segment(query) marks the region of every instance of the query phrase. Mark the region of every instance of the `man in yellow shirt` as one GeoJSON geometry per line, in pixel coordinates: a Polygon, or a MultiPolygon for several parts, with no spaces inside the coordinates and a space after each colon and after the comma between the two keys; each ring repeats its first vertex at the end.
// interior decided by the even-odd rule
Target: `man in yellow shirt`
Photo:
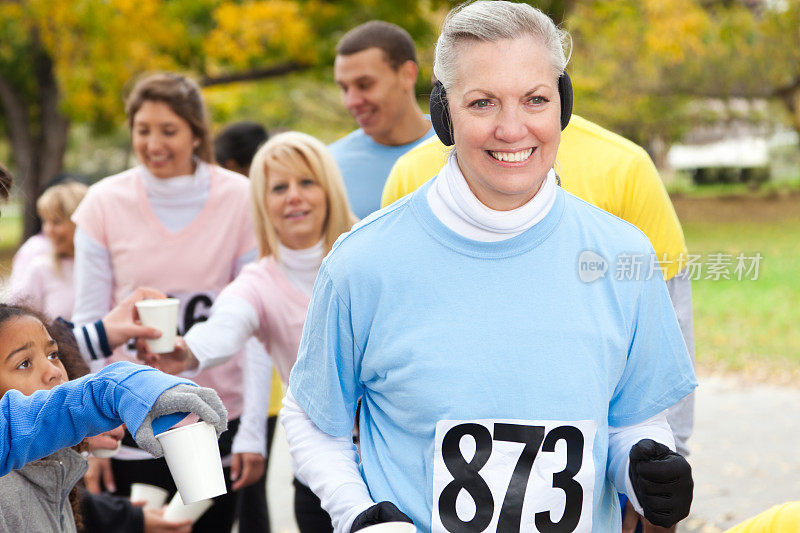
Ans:
{"type": "MultiPolygon", "coordinates": [[[[558,151],[555,169],[565,190],[637,226],[650,240],[660,265],[651,265],[648,258],[639,258],[640,263],[625,265],[627,269],[638,268],[640,275],[648,275],[648,269],[660,267],[665,278],[671,299],[690,355],[694,358],[694,339],[692,321],[691,282],[686,270],[687,252],[683,231],[665,188],[652,161],[644,149],[634,143],[583,118],[573,114],[563,132],[558,151]]],[[[438,173],[452,151],[435,136],[415,147],[397,160],[391,171],[383,189],[381,206],[384,207],[415,190],[438,173]]],[[[692,432],[694,413],[694,394],[692,393],[670,408],[667,418],[675,436],[677,451],[683,455],[689,454],[687,441],[692,432]]],[[[619,275],[619,271],[608,275],[619,275]]]]}

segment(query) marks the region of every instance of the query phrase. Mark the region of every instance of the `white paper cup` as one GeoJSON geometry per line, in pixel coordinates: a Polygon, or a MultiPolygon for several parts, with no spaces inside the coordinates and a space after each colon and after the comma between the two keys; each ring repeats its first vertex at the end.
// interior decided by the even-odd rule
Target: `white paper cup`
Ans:
{"type": "Polygon", "coordinates": [[[130,498],[131,502],[145,501],[145,507],[153,509],[160,509],[166,501],[169,492],[163,488],[143,483],[133,483],[131,486],[130,498]]]}
{"type": "Polygon", "coordinates": [[[146,342],[149,350],[153,353],[168,353],[173,351],[175,342],[179,304],[179,300],[175,298],[166,298],[164,299],[147,299],[135,303],[142,324],[146,326],[155,328],[161,331],[162,335],[157,339],[147,339],[146,342]]]}
{"type": "Polygon", "coordinates": [[[197,521],[213,504],[213,500],[209,499],[202,500],[189,504],[184,504],[181,498],[180,493],[176,493],[165,510],[162,519],[173,522],[179,522],[189,519],[193,522],[197,521]]]}
{"type": "Polygon", "coordinates": [[[227,493],[215,428],[203,421],[166,431],[156,436],[163,448],[167,464],[183,501],[188,504],[227,493]]]}
{"type": "Polygon", "coordinates": [[[366,527],[360,530],[367,533],[416,533],[417,531],[416,527],[412,524],[405,522],[389,522],[366,527]]]}
{"type": "Polygon", "coordinates": [[[112,449],[99,448],[91,451],[92,455],[98,458],[110,458],[116,455],[120,450],[121,445],[121,441],[118,440],[116,448],[112,449]]]}

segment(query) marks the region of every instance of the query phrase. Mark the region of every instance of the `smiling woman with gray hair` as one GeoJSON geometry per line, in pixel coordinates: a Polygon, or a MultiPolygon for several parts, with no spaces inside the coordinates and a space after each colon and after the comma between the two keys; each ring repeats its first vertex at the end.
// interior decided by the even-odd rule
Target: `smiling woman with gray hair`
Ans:
{"type": "Polygon", "coordinates": [[[661,274],[623,279],[609,265],[620,256],[652,256],[651,244],[639,230],[561,190],[553,167],[561,133],[571,114],[572,89],[566,72],[568,37],[545,14],[525,4],[480,1],[456,8],[448,15],[437,43],[435,71],[439,80],[431,97],[431,119],[442,142],[456,147],[439,175],[413,194],[372,215],[338,241],[320,269],[282,416],[297,472],[319,496],[339,532],[347,532],[385,521],[410,521],[421,531],[620,531],[620,512],[616,492],[623,492],[655,525],[670,526],[687,515],[693,491],[689,464],[678,454],[663,411],[693,390],[697,381],[661,274]],[[350,434],[359,397],[362,401],[360,455],[353,447],[350,434]],[[593,265],[579,259],[590,251],[593,265]],[[585,275],[592,266],[604,275],[585,275]]]}

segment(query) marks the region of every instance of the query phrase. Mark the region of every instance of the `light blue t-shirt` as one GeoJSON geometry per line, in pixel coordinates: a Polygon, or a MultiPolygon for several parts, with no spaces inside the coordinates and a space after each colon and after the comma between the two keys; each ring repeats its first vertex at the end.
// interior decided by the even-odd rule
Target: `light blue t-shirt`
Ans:
{"type": "Polygon", "coordinates": [[[620,512],[616,492],[607,478],[608,425],[619,427],[644,421],[677,402],[696,386],[694,372],[663,280],[657,268],[650,279],[619,280],[611,268],[602,276],[579,276],[579,256],[588,249],[594,274],[599,263],[613,264],[621,254],[653,254],[649,240],[635,227],[559,189],[553,207],[543,220],[522,234],[501,242],[476,242],[460,236],[443,225],[427,206],[426,187],[372,215],[339,240],[319,271],[290,387],[293,395],[319,429],[339,437],[351,433],[358,398],[363,395],[360,431],[361,472],[375,502],[390,500],[423,531],[536,531],[556,522],[569,531],[620,531],[620,512]]]}
{"type": "MultiPolygon", "coordinates": [[[[356,130],[331,144],[329,148],[341,171],[352,211],[362,219],[380,208],[383,187],[396,160],[410,150],[433,135],[434,132],[432,126],[421,138],[408,144],[397,146],[388,146],[377,143],[361,129],[356,130]]],[[[426,120],[431,118],[426,115],[426,120]]]]}

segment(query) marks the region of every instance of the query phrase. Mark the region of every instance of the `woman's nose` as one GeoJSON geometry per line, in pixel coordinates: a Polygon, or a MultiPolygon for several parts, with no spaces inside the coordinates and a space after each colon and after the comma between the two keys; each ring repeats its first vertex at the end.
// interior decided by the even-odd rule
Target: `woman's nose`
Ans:
{"type": "Polygon", "coordinates": [[[293,183],[289,185],[287,196],[287,200],[290,202],[298,202],[301,198],[300,192],[300,188],[298,184],[293,183]]]}
{"type": "Polygon", "coordinates": [[[147,139],[147,146],[149,150],[154,150],[160,148],[163,144],[162,140],[160,136],[156,134],[150,134],[147,139]]]}
{"type": "Polygon", "coordinates": [[[524,118],[521,111],[515,108],[504,108],[497,116],[497,124],[495,130],[495,137],[499,140],[509,143],[517,142],[526,136],[526,128],[524,118]]]}

